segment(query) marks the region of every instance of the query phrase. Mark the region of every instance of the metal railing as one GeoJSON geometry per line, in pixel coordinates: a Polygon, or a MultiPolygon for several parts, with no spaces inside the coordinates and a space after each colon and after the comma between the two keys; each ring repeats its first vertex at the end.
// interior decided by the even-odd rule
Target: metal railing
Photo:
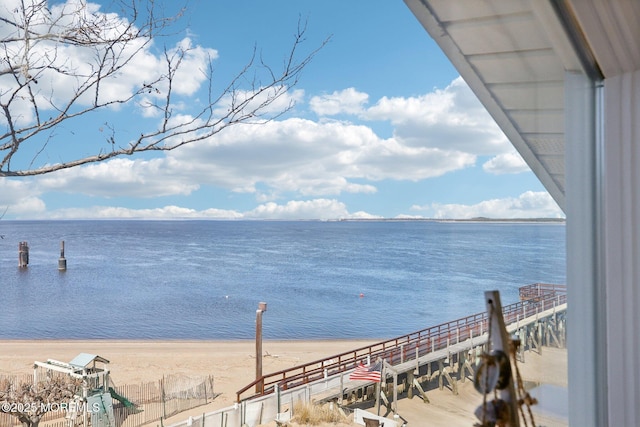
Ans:
{"type": "MultiPolygon", "coordinates": [[[[481,312],[394,338],[287,369],[263,375],[237,392],[237,402],[244,400],[273,393],[276,387],[285,390],[354,369],[360,362],[366,363],[381,358],[393,365],[445,348],[486,332],[488,324],[487,312],[481,312]],[[252,395],[242,396],[250,390],[257,390],[252,395]]],[[[532,284],[520,288],[520,299],[524,292],[529,298],[503,307],[503,316],[507,324],[513,323],[559,305],[566,303],[566,285],[532,284]]]]}
{"type": "Polygon", "coordinates": [[[534,300],[544,297],[561,294],[564,295],[566,294],[566,285],[537,283],[527,285],[519,288],[519,296],[521,301],[534,300]]]}

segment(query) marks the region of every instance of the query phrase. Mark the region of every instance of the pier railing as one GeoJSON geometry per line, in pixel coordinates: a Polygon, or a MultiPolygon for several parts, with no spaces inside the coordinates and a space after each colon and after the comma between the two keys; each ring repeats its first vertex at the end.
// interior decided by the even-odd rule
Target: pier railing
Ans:
{"type": "Polygon", "coordinates": [[[566,295],[566,285],[537,283],[527,285],[519,288],[519,296],[521,301],[534,301],[539,299],[542,297],[546,298],[557,295],[561,294],[562,295],[566,295]]]}
{"type": "MultiPolygon", "coordinates": [[[[488,326],[487,312],[481,312],[394,338],[287,369],[263,375],[237,392],[237,401],[273,393],[276,387],[285,390],[354,369],[361,362],[367,364],[379,358],[385,359],[391,365],[402,363],[406,360],[418,358],[426,354],[439,350],[485,333],[488,326]]],[[[520,301],[503,307],[503,315],[507,325],[566,303],[566,287],[562,285],[542,284],[537,283],[520,288],[520,301]]]]}

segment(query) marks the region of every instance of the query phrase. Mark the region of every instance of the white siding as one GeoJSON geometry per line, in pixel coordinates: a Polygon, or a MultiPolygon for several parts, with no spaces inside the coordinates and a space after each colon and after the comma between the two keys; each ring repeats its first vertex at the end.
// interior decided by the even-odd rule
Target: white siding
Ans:
{"type": "Polygon", "coordinates": [[[609,426],[640,426],[640,363],[640,335],[638,331],[640,324],[640,114],[640,70],[605,79],[605,168],[606,190],[604,203],[606,227],[605,232],[607,307],[609,418],[609,426]]]}

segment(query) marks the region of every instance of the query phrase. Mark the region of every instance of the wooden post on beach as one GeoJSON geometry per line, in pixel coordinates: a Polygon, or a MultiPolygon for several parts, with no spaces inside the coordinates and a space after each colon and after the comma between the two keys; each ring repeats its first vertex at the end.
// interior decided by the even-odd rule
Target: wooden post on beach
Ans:
{"type": "Polygon", "coordinates": [[[461,352],[458,355],[458,377],[457,379],[462,381],[464,383],[466,378],[465,374],[466,354],[466,350],[461,352]]]}
{"type": "Polygon", "coordinates": [[[60,248],[60,257],[58,261],[58,270],[61,271],[66,271],[67,267],[66,258],[65,260],[64,251],[64,241],[61,241],[60,248]]]}
{"type": "MultiPolygon", "coordinates": [[[[256,380],[260,380],[262,377],[262,314],[267,311],[267,306],[266,302],[260,302],[256,311],[256,380]]],[[[256,383],[256,393],[264,393],[264,382],[263,380],[256,383]]]]}
{"type": "Polygon", "coordinates": [[[28,244],[25,240],[25,242],[19,242],[19,268],[25,268],[28,266],[29,260],[29,249],[28,244]]]}
{"type": "Polygon", "coordinates": [[[386,381],[386,375],[385,364],[383,360],[381,370],[381,380],[375,384],[375,394],[376,398],[375,401],[375,405],[377,409],[377,415],[380,415],[380,400],[382,392],[382,384],[387,382],[386,381]]]}
{"type": "Polygon", "coordinates": [[[393,374],[393,401],[392,410],[394,414],[397,414],[397,409],[398,389],[398,383],[397,385],[398,379],[398,373],[394,369],[393,374]]]}

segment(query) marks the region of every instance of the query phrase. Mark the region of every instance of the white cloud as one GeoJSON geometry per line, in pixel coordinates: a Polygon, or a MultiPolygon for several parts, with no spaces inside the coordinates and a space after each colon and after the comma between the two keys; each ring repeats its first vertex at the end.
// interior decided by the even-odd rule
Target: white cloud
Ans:
{"type": "MultiPolygon", "coordinates": [[[[260,204],[255,208],[244,212],[228,209],[213,208],[200,210],[171,205],[160,208],[146,209],[135,209],[112,206],[96,206],[85,208],[69,208],[50,211],[38,210],[36,214],[30,212],[29,218],[66,219],[109,219],[128,218],[151,219],[272,219],[293,220],[316,219],[324,220],[347,219],[369,219],[380,218],[379,216],[362,211],[350,213],[346,204],[338,200],[320,198],[308,200],[292,200],[282,204],[271,202],[260,204]]],[[[413,215],[405,214],[396,216],[399,218],[469,219],[484,217],[489,218],[517,219],[536,218],[561,218],[565,216],[546,192],[525,192],[517,198],[496,199],[484,201],[474,205],[452,204],[434,204],[426,206],[413,206],[412,210],[421,213],[413,215]]]]}
{"type": "Polygon", "coordinates": [[[336,200],[322,199],[305,201],[288,201],[285,205],[281,205],[271,202],[259,206],[244,215],[245,218],[266,219],[329,219],[346,218],[350,216],[345,204],[336,200]]]}
{"type": "MultiPolygon", "coordinates": [[[[149,84],[160,79],[166,73],[167,65],[164,55],[153,53],[151,44],[143,46],[141,41],[133,41],[123,47],[124,55],[133,55],[129,63],[123,65],[118,73],[101,81],[100,90],[100,99],[102,103],[128,98],[144,84],[149,84]]],[[[200,89],[207,78],[206,74],[209,59],[215,59],[218,55],[216,50],[193,45],[190,39],[183,39],[168,51],[168,56],[176,55],[184,49],[184,57],[172,83],[171,89],[175,95],[191,96],[200,89]]],[[[72,46],[68,47],[57,47],[60,64],[73,69],[75,73],[90,74],[92,69],[97,67],[95,50],[82,46],[72,46]]],[[[48,96],[47,88],[56,88],[51,92],[57,104],[71,97],[73,92],[77,90],[77,80],[74,76],[50,72],[41,78],[40,94],[48,96]]],[[[169,89],[168,82],[163,79],[161,83],[157,84],[146,93],[147,99],[163,101],[169,89]]],[[[90,91],[79,99],[81,104],[90,105],[94,100],[94,93],[90,91]]],[[[42,47],[53,50],[54,46],[42,47]]]]}
{"type": "Polygon", "coordinates": [[[199,188],[199,184],[187,177],[181,175],[180,168],[167,168],[167,159],[133,160],[126,158],[120,158],[111,160],[63,170],[33,179],[35,183],[41,191],[56,191],[72,193],[78,193],[92,196],[109,197],[125,196],[130,197],[157,197],[171,195],[187,195],[199,188]]]}
{"type": "Polygon", "coordinates": [[[483,201],[475,205],[453,204],[439,204],[435,203],[427,206],[413,206],[411,210],[425,212],[424,216],[437,219],[468,219],[481,217],[510,219],[525,218],[564,218],[563,213],[549,194],[545,192],[536,192],[528,191],[515,198],[495,199],[483,201]]]}
{"type": "Polygon", "coordinates": [[[424,95],[413,97],[382,97],[372,107],[364,108],[364,104],[368,101],[368,95],[356,91],[352,88],[311,99],[311,107],[317,113],[323,115],[351,114],[361,119],[371,121],[389,121],[395,128],[394,135],[397,140],[408,146],[428,148],[436,148],[449,151],[458,151],[476,155],[493,155],[513,150],[509,142],[463,79],[459,77],[443,90],[438,89],[424,95]]]}
{"type": "Polygon", "coordinates": [[[199,211],[193,209],[176,206],[168,206],[152,209],[133,209],[122,207],[96,206],[85,208],[71,208],[55,210],[39,216],[49,219],[125,219],[129,218],[142,219],[265,219],[297,220],[312,219],[328,220],[354,218],[376,218],[362,210],[350,215],[345,204],[334,199],[314,199],[305,201],[295,200],[282,204],[278,204],[271,202],[262,204],[247,212],[240,212],[233,210],[217,209],[213,208],[199,211]]]}
{"type": "MultiPolygon", "coordinates": [[[[78,105],[89,106],[95,102],[94,85],[87,86],[82,76],[95,76],[100,66],[118,68],[117,73],[102,79],[99,88],[99,102],[105,103],[128,99],[145,84],[161,80],[146,96],[145,106],[154,100],[165,100],[169,85],[164,77],[167,73],[167,65],[164,53],[155,48],[152,42],[140,38],[111,45],[75,45],[58,43],[55,37],[43,38],[31,40],[29,55],[29,69],[38,84],[30,87],[39,106],[39,113],[43,116],[51,111],[55,114],[82,91],[89,89],[76,100],[78,105]]],[[[78,12],[82,7],[76,0],[50,5],[50,17],[45,8],[37,12],[42,15],[31,18],[33,22],[42,22],[40,31],[44,33],[62,33],[73,26],[74,17],[81,13],[83,17],[95,20],[107,37],[126,32],[138,31],[125,18],[114,13],[101,12],[101,5],[88,2],[84,11],[78,12]],[[47,22],[55,23],[45,28],[47,22]]],[[[177,62],[178,55],[183,54],[178,71],[174,77],[171,88],[174,95],[193,96],[207,79],[206,73],[209,61],[218,57],[218,51],[193,44],[190,38],[184,38],[168,49],[167,54],[177,62]]],[[[14,94],[18,87],[13,75],[7,74],[0,78],[0,99],[5,103],[11,95],[12,116],[14,123],[23,126],[35,121],[35,112],[25,88],[14,94]]],[[[2,56],[14,64],[24,65],[24,51],[21,41],[3,44],[2,56]]],[[[0,6],[0,16],[10,20],[19,19],[14,12],[22,7],[15,3],[0,6]]],[[[13,27],[5,24],[0,31],[3,36],[10,35],[13,27]]],[[[147,109],[141,114],[151,116],[153,109],[147,109]]],[[[119,109],[121,104],[113,103],[111,109],[119,109]]],[[[4,116],[0,114],[0,122],[6,122],[4,116]]]]}
{"type": "MultiPolygon", "coordinates": [[[[99,207],[85,213],[84,209],[57,211],[57,215],[77,217],[141,217],[310,218],[371,217],[367,212],[351,213],[336,197],[344,193],[373,195],[377,193],[377,183],[382,180],[421,181],[473,166],[480,153],[495,155],[482,166],[487,173],[516,173],[527,168],[521,158],[515,153],[463,81],[457,78],[446,89],[411,98],[382,98],[372,107],[364,109],[368,96],[351,88],[321,97],[312,97],[313,109],[325,113],[350,113],[369,120],[390,121],[396,129],[392,137],[382,138],[365,124],[296,118],[270,121],[260,125],[233,126],[212,137],[170,152],[161,152],[136,158],[121,158],[65,170],[32,179],[21,200],[27,205],[29,196],[36,213],[45,209],[39,195],[53,191],[107,198],[119,197],[152,198],[177,195],[188,196],[205,186],[237,193],[253,194],[259,206],[247,212],[219,209],[199,211],[170,206],[161,209],[139,210],[99,207]],[[301,199],[281,204],[282,200],[301,199]]],[[[536,200],[532,193],[526,193],[516,199],[491,200],[475,205],[432,205],[425,208],[431,217],[472,217],[476,216],[525,217],[529,211],[539,212],[532,216],[553,216],[562,214],[549,197],[536,200]]],[[[294,91],[279,98],[283,106],[303,99],[304,91],[294,91]]],[[[194,117],[176,112],[170,120],[187,123],[194,117]]]]}
{"type": "Polygon", "coordinates": [[[321,116],[328,116],[342,114],[349,114],[358,115],[363,111],[363,107],[368,101],[369,95],[365,93],[359,92],[354,88],[350,88],[340,91],[334,91],[333,93],[312,97],[309,103],[312,111],[321,116]]]}
{"type": "MultiPolygon", "coordinates": [[[[207,74],[210,61],[219,57],[217,50],[205,48],[198,45],[194,45],[192,40],[187,37],[178,42],[174,48],[169,51],[169,55],[177,55],[184,54],[179,67],[172,83],[175,94],[188,96],[192,96],[201,88],[203,83],[208,79],[207,74]]],[[[167,88],[160,87],[160,98],[166,95],[167,88]]]]}
{"type": "Polygon", "coordinates": [[[11,216],[44,212],[46,208],[44,201],[40,198],[41,192],[34,187],[30,179],[24,179],[20,180],[16,179],[0,178],[0,216],[6,211],[7,216],[11,216]]]}
{"type": "Polygon", "coordinates": [[[371,194],[376,191],[374,183],[382,179],[418,180],[437,176],[472,165],[476,157],[465,153],[420,147],[407,147],[394,138],[386,139],[379,138],[369,127],[337,122],[319,123],[302,119],[289,119],[266,123],[259,126],[243,126],[230,128],[208,141],[185,147],[168,155],[172,162],[197,177],[198,182],[219,186],[238,192],[256,192],[257,183],[264,184],[276,193],[288,191],[304,195],[328,196],[346,192],[371,194]],[[362,184],[353,180],[368,180],[374,182],[362,184]]]}
{"type": "Polygon", "coordinates": [[[122,207],[98,206],[84,208],[70,208],[54,210],[46,214],[46,219],[237,219],[242,217],[242,215],[232,210],[216,209],[210,209],[199,211],[193,209],[176,206],[166,206],[161,208],[145,209],[134,209],[122,207]]]}
{"type": "Polygon", "coordinates": [[[364,113],[363,117],[369,120],[389,120],[395,127],[394,135],[408,145],[418,147],[427,147],[464,152],[475,155],[492,155],[512,150],[508,140],[466,84],[461,78],[456,78],[445,90],[437,90],[419,97],[401,98],[390,98],[384,97],[364,113]]]}
{"type": "Polygon", "coordinates": [[[16,202],[5,206],[4,205],[1,213],[4,213],[6,208],[7,215],[16,216],[26,215],[30,215],[42,213],[46,211],[46,205],[43,200],[37,197],[31,196],[25,196],[27,197],[22,197],[16,200],[16,202]]]}
{"type": "Polygon", "coordinates": [[[500,154],[489,160],[482,165],[484,171],[495,175],[510,174],[515,174],[530,171],[530,168],[518,153],[514,151],[515,152],[500,154]]]}
{"type": "MultiPolygon", "coordinates": [[[[57,190],[104,197],[156,197],[172,195],[189,195],[205,184],[235,192],[255,194],[256,199],[264,202],[277,200],[283,197],[332,197],[345,193],[376,194],[376,181],[388,179],[418,181],[438,176],[475,165],[475,154],[443,147],[417,146],[400,137],[381,138],[368,126],[335,121],[319,122],[297,118],[270,121],[261,125],[229,127],[211,139],[185,146],[155,159],[117,159],[62,171],[38,179],[38,184],[43,191],[57,190]]],[[[177,114],[171,120],[185,122],[193,118],[177,114]]],[[[358,98],[358,92],[346,91],[351,98],[358,98]]],[[[289,102],[288,96],[283,96],[283,102],[289,102]]]]}
{"type": "Polygon", "coordinates": [[[276,116],[292,107],[303,100],[304,96],[304,91],[300,89],[294,89],[290,90],[285,86],[275,86],[268,89],[260,88],[255,91],[241,90],[237,90],[232,94],[228,94],[222,97],[219,102],[215,105],[214,114],[218,116],[225,116],[232,106],[236,109],[244,103],[247,103],[243,108],[238,110],[240,113],[249,114],[260,109],[259,114],[253,117],[252,122],[260,123],[271,117],[276,116]],[[260,90],[264,90],[262,93],[256,94],[260,90]]]}

